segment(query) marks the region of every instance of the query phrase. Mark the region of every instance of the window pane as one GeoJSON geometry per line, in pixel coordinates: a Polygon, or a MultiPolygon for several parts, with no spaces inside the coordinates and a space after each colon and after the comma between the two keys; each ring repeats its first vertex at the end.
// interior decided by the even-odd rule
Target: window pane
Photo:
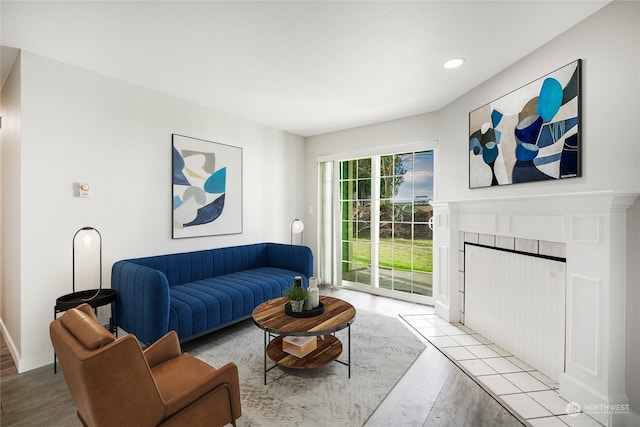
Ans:
{"type": "Polygon", "coordinates": [[[353,226],[352,225],[353,223],[349,221],[343,221],[342,224],[342,230],[341,234],[342,236],[342,240],[350,240],[355,239],[355,230],[353,226]]]}
{"type": "Polygon", "coordinates": [[[393,245],[389,244],[384,244],[382,242],[379,246],[379,266],[386,268],[393,268],[393,245]]]}
{"type": "Polygon", "coordinates": [[[359,179],[357,182],[358,187],[357,192],[357,200],[365,200],[370,202],[371,198],[371,179],[359,179]]]}
{"type": "Polygon", "coordinates": [[[351,161],[347,161],[341,162],[340,175],[340,179],[343,180],[352,179],[356,179],[357,177],[356,171],[357,161],[353,160],[351,161]]]}
{"type": "Polygon", "coordinates": [[[431,231],[427,224],[415,224],[414,227],[414,243],[422,241],[431,240],[432,238],[431,234],[433,233],[431,231]]]}
{"type": "Polygon", "coordinates": [[[413,293],[420,295],[432,296],[432,274],[428,273],[422,273],[414,271],[413,274],[413,293]]]}
{"type": "Polygon", "coordinates": [[[361,159],[357,160],[358,168],[358,178],[371,178],[372,175],[371,170],[371,160],[372,159],[369,158],[365,159],[361,159]]]}
{"type": "Polygon", "coordinates": [[[415,153],[413,161],[413,173],[414,197],[416,205],[427,205],[433,197],[433,152],[431,151],[415,153]]]}
{"type": "Polygon", "coordinates": [[[356,279],[356,271],[351,264],[347,262],[343,262],[342,265],[342,276],[343,280],[351,281],[355,281],[356,279]]]}
{"type": "Polygon", "coordinates": [[[393,198],[394,194],[394,177],[384,177],[380,179],[380,199],[389,199],[393,198]]]}
{"type": "Polygon", "coordinates": [[[394,278],[393,288],[394,290],[404,292],[411,293],[413,288],[413,282],[412,284],[413,274],[410,269],[395,269],[393,273],[393,280],[394,278]]]}
{"type": "Polygon", "coordinates": [[[357,239],[365,239],[369,241],[370,241],[371,235],[371,229],[370,222],[366,221],[358,221],[357,224],[357,239]]]}
{"type": "Polygon", "coordinates": [[[393,219],[393,206],[389,200],[381,200],[380,203],[380,218],[379,216],[380,221],[392,221],[393,219]]]}
{"type": "Polygon", "coordinates": [[[379,237],[381,242],[384,242],[391,243],[392,236],[393,230],[393,223],[389,222],[381,222],[379,228],[379,237]]]}
{"type": "Polygon", "coordinates": [[[358,221],[370,221],[371,217],[371,207],[369,206],[364,206],[357,202],[352,219],[358,221]]]}
{"type": "Polygon", "coordinates": [[[394,225],[394,242],[397,243],[401,240],[408,240],[410,244],[412,237],[412,228],[411,224],[400,223],[394,225]]]}
{"type": "Polygon", "coordinates": [[[393,249],[393,266],[394,270],[401,269],[407,270],[411,270],[412,266],[412,248],[410,245],[394,244],[393,249]]]}
{"type": "Polygon", "coordinates": [[[357,255],[354,261],[355,261],[359,268],[369,268],[371,265],[371,248],[369,239],[362,241],[358,241],[357,246],[357,255]]]}
{"type": "Polygon", "coordinates": [[[341,185],[341,199],[344,200],[351,200],[355,199],[356,195],[356,181],[343,181],[341,185]]]}
{"type": "Polygon", "coordinates": [[[414,204],[414,222],[419,222],[424,223],[428,222],[432,215],[432,207],[429,205],[424,206],[422,205],[414,204]]]}
{"type": "Polygon", "coordinates": [[[412,204],[394,204],[394,220],[397,222],[406,222],[410,223],[413,217],[412,212],[412,204]]]}
{"type": "Polygon", "coordinates": [[[426,246],[415,246],[412,257],[413,270],[424,272],[432,272],[432,251],[426,246]]]}
{"type": "Polygon", "coordinates": [[[387,156],[381,156],[381,171],[380,176],[383,177],[392,177],[394,174],[394,157],[393,155],[389,155],[387,156]]]}

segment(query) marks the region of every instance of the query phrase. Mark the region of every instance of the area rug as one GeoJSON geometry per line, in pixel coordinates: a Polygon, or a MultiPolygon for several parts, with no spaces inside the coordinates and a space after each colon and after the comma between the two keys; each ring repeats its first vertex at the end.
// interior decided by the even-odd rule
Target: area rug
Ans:
{"type": "MultiPolygon", "coordinates": [[[[182,349],[216,367],[231,361],[238,365],[242,406],[242,417],[238,420],[237,427],[342,426],[362,426],[380,403],[415,360],[426,346],[396,318],[359,310],[351,330],[351,378],[348,378],[348,367],[335,362],[320,368],[307,370],[294,370],[277,367],[267,373],[268,385],[264,384],[263,331],[248,320],[183,345],[182,349]]],[[[344,349],[339,360],[347,361],[347,330],[342,330],[335,335],[343,341],[344,349]]]]}

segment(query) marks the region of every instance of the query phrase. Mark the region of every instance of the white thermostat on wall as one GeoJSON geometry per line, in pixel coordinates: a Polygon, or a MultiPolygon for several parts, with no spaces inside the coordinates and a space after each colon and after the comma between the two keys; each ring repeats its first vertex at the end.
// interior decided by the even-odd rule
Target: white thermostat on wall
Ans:
{"type": "Polygon", "coordinates": [[[89,198],[90,196],[90,185],[86,183],[78,183],[78,197],[83,198],[89,198]]]}

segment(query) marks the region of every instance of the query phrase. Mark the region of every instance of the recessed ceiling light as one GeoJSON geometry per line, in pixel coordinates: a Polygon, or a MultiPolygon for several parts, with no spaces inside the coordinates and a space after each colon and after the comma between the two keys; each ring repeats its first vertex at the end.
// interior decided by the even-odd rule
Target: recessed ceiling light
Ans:
{"type": "Polygon", "coordinates": [[[463,58],[452,58],[454,59],[450,59],[445,62],[444,63],[444,67],[448,69],[452,69],[460,67],[465,61],[465,59],[463,58]]]}

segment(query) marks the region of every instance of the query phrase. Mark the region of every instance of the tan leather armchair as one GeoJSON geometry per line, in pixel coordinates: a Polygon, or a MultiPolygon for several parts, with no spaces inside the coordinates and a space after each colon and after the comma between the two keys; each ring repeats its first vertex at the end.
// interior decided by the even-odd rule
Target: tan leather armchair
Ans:
{"type": "Polygon", "coordinates": [[[77,408],[77,415],[85,426],[222,426],[234,423],[241,413],[238,372],[235,364],[229,363],[217,369],[181,351],[177,335],[173,330],[143,351],[135,336],[127,335],[117,339],[101,325],[89,305],[84,304],[68,311],[50,324],[50,336],[67,384],[77,408]]]}

